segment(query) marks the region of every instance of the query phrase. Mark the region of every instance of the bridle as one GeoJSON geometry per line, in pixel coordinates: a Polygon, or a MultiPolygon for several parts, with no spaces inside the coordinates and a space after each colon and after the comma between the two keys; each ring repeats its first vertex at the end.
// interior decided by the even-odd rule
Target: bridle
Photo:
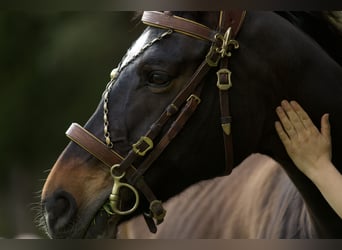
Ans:
{"type": "Polygon", "coordinates": [[[104,103],[104,133],[105,143],[76,123],[72,124],[65,133],[69,138],[109,167],[114,182],[112,192],[109,198],[109,203],[104,206],[108,214],[123,215],[130,214],[137,208],[139,201],[139,194],[136,188],[143,194],[150,204],[148,212],[144,213],[144,217],[151,232],[156,232],[156,224],[160,224],[164,219],[166,212],[162,206],[162,202],[157,199],[145,181],[143,175],[180,131],[195,111],[201,100],[200,95],[203,84],[202,80],[211,68],[220,66],[217,72],[217,85],[219,92],[221,115],[221,123],[224,137],[226,167],[225,174],[229,174],[233,167],[233,154],[230,111],[228,90],[232,87],[231,78],[231,71],[227,68],[232,49],[237,49],[239,45],[235,38],[243,22],[246,11],[220,11],[220,15],[217,30],[213,30],[199,23],[173,15],[168,12],[147,11],[143,13],[142,22],[150,26],[152,26],[168,30],[157,38],[151,41],[141,53],[149,47],[171,33],[176,32],[211,42],[211,47],[205,58],[184,87],[167,107],[156,121],[152,125],[145,135],[139,139],[124,158],[112,149],[113,145],[110,138],[108,114],[109,115],[108,99],[111,88],[119,74],[126,65],[113,72],[111,81],[109,82],[103,95],[104,103]],[[122,186],[131,190],[135,197],[135,204],[128,210],[121,210],[119,192],[122,186]],[[165,134],[161,135],[162,130],[171,119],[175,119],[165,134]],[[133,165],[139,158],[141,163],[137,168],[133,165]],[[157,136],[162,138],[156,143],[157,136]],[[120,182],[124,176],[126,182],[120,182]]]}

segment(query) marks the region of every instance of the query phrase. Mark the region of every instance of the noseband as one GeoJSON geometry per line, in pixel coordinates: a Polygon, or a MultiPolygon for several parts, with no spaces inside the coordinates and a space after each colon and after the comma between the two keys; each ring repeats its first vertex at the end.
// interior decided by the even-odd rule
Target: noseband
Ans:
{"type": "Polygon", "coordinates": [[[199,23],[164,12],[146,11],[142,17],[142,23],[152,26],[168,30],[157,38],[151,41],[137,56],[156,42],[173,32],[181,33],[193,37],[211,42],[211,47],[205,58],[186,85],[166,108],[157,121],[153,123],[148,132],[137,141],[127,155],[123,157],[112,149],[113,145],[110,138],[108,112],[108,99],[111,88],[119,74],[126,65],[113,72],[112,79],[107,86],[103,96],[104,100],[104,131],[105,143],[75,122],[70,126],[66,133],[69,138],[110,168],[110,172],[113,178],[113,189],[109,199],[109,203],[104,207],[108,214],[125,215],[131,213],[135,210],[139,202],[139,195],[136,188],[142,192],[150,204],[148,212],[143,215],[151,232],[157,232],[155,223],[160,224],[164,219],[166,212],[145,181],[143,176],[146,171],[159,156],[183,127],[196,109],[200,102],[200,95],[203,84],[202,80],[211,68],[220,66],[217,72],[217,86],[219,90],[221,115],[221,123],[223,131],[226,158],[226,169],[225,174],[229,174],[233,167],[233,153],[228,90],[232,87],[231,78],[231,72],[228,68],[228,60],[233,49],[237,49],[239,45],[235,38],[243,22],[246,11],[220,11],[220,15],[217,30],[213,30],[199,23]],[[119,192],[122,186],[130,189],[136,198],[136,202],[131,209],[124,211],[120,209],[120,201],[119,192]],[[170,119],[174,119],[171,125],[159,141],[155,142],[157,136],[160,136],[162,130],[170,119]],[[141,163],[137,168],[133,164],[139,159],[141,163]],[[127,182],[120,182],[124,176],[127,182]]]}

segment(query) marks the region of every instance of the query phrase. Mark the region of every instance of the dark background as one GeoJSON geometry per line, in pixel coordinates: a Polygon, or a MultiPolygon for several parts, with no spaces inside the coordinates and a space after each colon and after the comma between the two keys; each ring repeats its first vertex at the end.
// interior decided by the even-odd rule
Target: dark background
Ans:
{"type": "Polygon", "coordinates": [[[8,11],[0,13],[0,237],[11,238],[23,233],[33,233],[40,234],[34,224],[34,204],[39,202],[39,194],[48,172],[68,142],[64,134],[71,122],[85,123],[94,111],[100,101],[101,95],[109,79],[109,74],[117,65],[126,51],[144,27],[138,20],[132,21],[135,12],[58,12],[8,11]]]}

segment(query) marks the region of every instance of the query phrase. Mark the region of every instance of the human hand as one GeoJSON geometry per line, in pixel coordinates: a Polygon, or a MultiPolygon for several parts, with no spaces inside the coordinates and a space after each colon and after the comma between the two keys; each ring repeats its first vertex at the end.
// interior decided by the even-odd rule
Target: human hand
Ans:
{"type": "Polygon", "coordinates": [[[288,154],[299,169],[311,179],[326,165],[331,163],[331,144],[329,114],[324,114],[321,119],[321,131],[318,130],[316,126],[312,123],[311,119],[298,103],[294,101],[289,102],[284,100],[279,107],[276,108],[276,112],[280,120],[275,122],[275,128],[288,154]]]}

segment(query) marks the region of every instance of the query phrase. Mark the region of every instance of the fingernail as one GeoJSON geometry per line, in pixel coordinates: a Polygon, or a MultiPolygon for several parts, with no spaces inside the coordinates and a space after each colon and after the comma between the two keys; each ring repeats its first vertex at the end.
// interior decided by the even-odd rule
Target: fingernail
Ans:
{"type": "Polygon", "coordinates": [[[281,105],[287,106],[288,105],[288,101],[287,100],[283,100],[281,103],[281,105]]]}

